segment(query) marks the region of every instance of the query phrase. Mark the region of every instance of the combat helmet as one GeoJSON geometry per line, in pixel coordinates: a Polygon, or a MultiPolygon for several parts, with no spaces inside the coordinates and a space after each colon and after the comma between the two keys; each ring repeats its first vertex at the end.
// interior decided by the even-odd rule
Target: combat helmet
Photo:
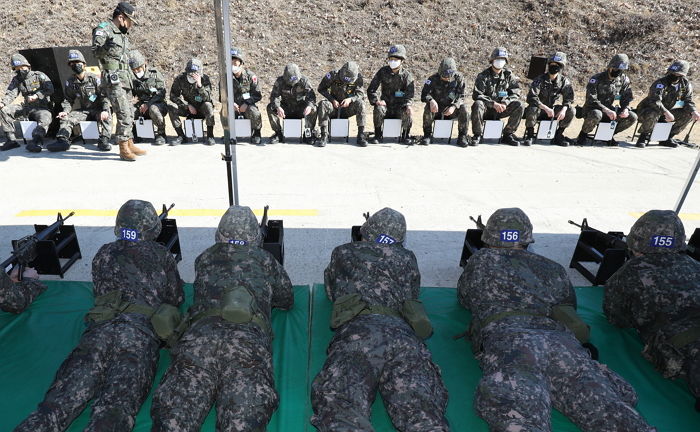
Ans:
{"type": "Polygon", "coordinates": [[[27,59],[22,55],[18,53],[16,53],[11,56],[10,65],[13,68],[21,66],[26,66],[31,67],[31,66],[27,59]]]}
{"type": "Polygon", "coordinates": [[[161,229],[161,222],[152,204],[147,201],[131,199],[122,205],[117,214],[114,232],[117,237],[121,239],[135,241],[140,240],[151,241],[156,239],[160,233],[161,229]]]}
{"type": "Polygon", "coordinates": [[[674,253],[686,249],[684,227],[680,219],[675,212],[668,210],[650,210],[639,218],[633,225],[627,237],[627,243],[630,250],[647,254],[674,253]]]}
{"type": "Polygon", "coordinates": [[[301,78],[301,71],[299,67],[294,63],[288,63],[285,67],[283,74],[283,78],[286,83],[291,86],[295,85],[301,78]]]}
{"type": "Polygon", "coordinates": [[[509,53],[505,47],[496,47],[491,53],[489,60],[491,62],[496,59],[498,58],[502,58],[506,60],[507,63],[509,58],[509,53]]]}
{"type": "Polygon", "coordinates": [[[690,66],[689,62],[682,60],[675,60],[669,67],[667,71],[668,73],[672,73],[676,75],[682,76],[686,76],[689,72],[690,66]]]}
{"type": "Polygon", "coordinates": [[[567,57],[565,53],[561,52],[556,52],[551,56],[549,57],[548,62],[551,63],[555,63],[559,64],[562,68],[566,67],[567,63],[567,57]]]}
{"type": "Polygon", "coordinates": [[[146,60],[145,57],[140,51],[136,50],[132,50],[129,54],[129,66],[131,70],[136,69],[146,64],[146,60]]]}
{"type": "Polygon", "coordinates": [[[344,82],[349,83],[355,82],[359,76],[359,65],[353,61],[349,61],[342,66],[339,72],[340,77],[344,82]]]}
{"type": "Polygon", "coordinates": [[[439,67],[438,74],[443,78],[450,78],[456,73],[457,69],[456,63],[453,58],[446,58],[442,60],[442,61],[439,67]]]}
{"type": "Polygon", "coordinates": [[[244,52],[240,48],[232,47],[230,50],[230,55],[231,59],[236,58],[240,60],[241,64],[245,64],[245,56],[244,52]]]}
{"type": "Polygon", "coordinates": [[[387,58],[391,57],[395,57],[401,59],[401,60],[405,60],[407,56],[407,52],[405,47],[402,45],[398,44],[396,45],[392,45],[389,49],[387,54],[387,58]]]}
{"type": "Polygon", "coordinates": [[[198,73],[202,76],[203,70],[203,65],[202,61],[196,58],[192,58],[187,62],[185,70],[186,73],[198,73]]]}
{"type": "Polygon", "coordinates": [[[380,210],[375,213],[367,219],[360,229],[362,239],[370,242],[386,244],[403,243],[406,233],[406,222],[404,216],[399,212],[393,209],[387,207],[380,210]]]}
{"type": "Polygon", "coordinates": [[[503,208],[497,210],[489,217],[481,237],[482,241],[492,247],[498,247],[511,248],[517,246],[525,246],[534,242],[533,235],[533,227],[527,215],[520,208],[503,208]]]}
{"type": "Polygon", "coordinates": [[[629,69],[629,57],[625,54],[620,53],[614,55],[608,64],[607,68],[625,70],[629,69]]]}
{"type": "Polygon", "coordinates": [[[262,237],[259,224],[252,210],[246,206],[234,206],[229,207],[221,219],[218,226],[215,237],[216,242],[221,243],[230,243],[234,244],[260,246],[262,243],[262,237]]]}
{"type": "Polygon", "coordinates": [[[67,63],[78,62],[86,63],[86,61],[82,53],[78,50],[69,50],[67,58],[67,63]]]}

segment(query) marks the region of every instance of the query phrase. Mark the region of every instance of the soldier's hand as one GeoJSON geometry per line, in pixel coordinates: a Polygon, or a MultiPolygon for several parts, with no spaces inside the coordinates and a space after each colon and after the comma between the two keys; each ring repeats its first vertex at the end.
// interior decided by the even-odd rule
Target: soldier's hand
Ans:
{"type": "Polygon", "coordinates": [[[543,109],[543,110],[549,118],[553,118],[555,113],[553,109],[549,107],[545,106],[543,109]]]}
{"type": "Polygon", "coordinates": [[[243,113],[247,111],[248,105],[244,103],[238,107],[238,111],[241,113],[243,113]]]}
{"type": "Polygon", "coordinates": [[[378,106],[386,106],[386,102],[382,100],[378,100],[375,105],[378,106]]]}
{"type": "Polygon", "coordinates": [[[431,113],[437,113],[438,111],[438,106],[437,102],[433,99],[432,98],[429,102],[429,108],[431,113]]]}
{"type": "Polygon", "coordinates": [[[334,109],[337,109],[340,105],[340,103],[336,100],[335,99],[331,102],[334,109]]]}
{"type": "Polygon", "coordinates": [[[35,95],[31,95],[27,97],[27,101],[31,103],[36,101],[39,98],[35,95]]]}
{"type": "Polygon", "coordinates": [[[188,109],[190,113],[190,114],[195,115],[197,114],[197,110],[193,105],[189,104],[188,105],[188,109]]]}
{"type": "Polygon", "coordinates": [[[493,107],[496,111],[497,113],[501,113],[505,111],[506,107],[506,105],[496,102],[494,102],[493,107]]]}
{"type": "Polygon", "coordinates": [[[303,114],[304,118],[305,117],[311,113],[312,108],[309,106],[308,106],[304,109],[303,114]]]}
{"type": "Polygon", "coordinates": [[[627,118],[629,116],[629,112],[628,108],[626,108],[619,114],[619,118],[627,118]]]}
{"type": "Polygon", "coordinates": [[[110,116],[109,112],[105,111],[102,111],[100,114],[100,120],[103,121],[107,121],[110,117],[110,116]]]}
{"type": "Polygon", "coordinates": [[[282,107],[278,107],[280,108],[277,108],[277,116],[283,119],[285,118],[285,112],[283,108],[282,107]]]}
{"type": "Polygon", "coordinates": [[[443,112],[444,115],[447,116],[451,116],[454,112],[455,111],[455,107],[451,105],[452,106],[447,107],[443,112]]]}
{"type": "Polygon", "coordinates": [[[675,117],[674,116],[670,111],[666,111],[664,114],[664,119],[665,117],[666,122],[673,122],[675,121],[675,117]]]}
{"type": "Polygon", "coordinates": [[[406,113],[410,116],[412,115],[412,110],[410,105],[408,106],[406,106],[405,109],[406,113]]]}
{"type": "Polygon", "coordinates": [[[143,114],[148,110],[148,105],[144,103],[145,104],[141,104],[139,108],[140,113],[143,114]]]}
{"type": "Polygon", "coordinates": [[[23,275],[23,279],[29,278],[34,279],[38,279],[39,277],[37,270],[31,267],[27,267],[23,272],[22,277],[23,275]]]}
{"type": "Polygon", "coordinates": [[[63,112],[59,112],[56,117],[60,119],[64,119],[68,115],[67,113],[62,111],[63,112]]]}
{"type": "Polygon", "coordinates": [[[18,279],[19,271],[19,266],[14,266],[8,276],[9,276],[12,282],[19,282],[19,277],[18,279]]]}
{"type": "Polygon", "coordinates": [[[616,120],[617,116],[615,112],[616,111],[611,110],[606,108],[604,111],[604,114],[608,116],[609,120],[613,121],[616,120]]]}
{"type": "Polygon", "coordinates": [[[234,102],[233,104],[234,110],[235,112],[239,112],[240,107],[239,106],[239,105],[234,102]]]}
{"type": "Polygon", "coordinates": [[[556,118],[557,121],[562,121],[565,117],[568,107],[564,106],[559,112],[556,118]]]}
{"type": "Polygon", "coordinates": [[[196,72],[191,75],[193,79],[194,79],[197,86],[198,87],[202,87],[201,76],[199,73],[196,72]]]}
{"type": "MultiPolygon", "coordinates": [[[[700,121],[700,112],[696,111],[695,110],[692,114],[692,120],[698,122],[696,121],[700,121]]],[[[0,105],[1,107],[1,103],[0,105]]]]}
{"type": "Polygon", "coordinates": [[[341,101],[340,106],[344,108],[350,106],[350,105],[352,102],[352,98],[346,98],[341,101]]]}

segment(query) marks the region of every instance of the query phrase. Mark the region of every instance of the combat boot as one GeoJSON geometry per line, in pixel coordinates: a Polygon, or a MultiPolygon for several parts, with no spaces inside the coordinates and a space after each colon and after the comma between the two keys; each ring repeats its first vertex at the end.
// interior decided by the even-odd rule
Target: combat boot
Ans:
{"type": "Polygon", "coordinates": [[[207,137],[204,142],[204,144],[210,146],[216,144],[213,131],[214,127],[212,126],[207,126],[207,137]]]}
{"type": "Polygon", "coordinates": [[[51,143],[46,146],[46,149],[51,152],[57,152],[66,151],[70,149],[70,144],[69,140],[64,137],[58,137],[58,138],[55,142],[51,143]]]}
{"type": "Polygon", "coordinates": [[[464,148],[468,146],[469,142],[469,141],[466,135],[464,134],[459,134],[457,140],[457,146],[462,147],[464,148]]]}
{"type": "Polygon", "coordinates": [[[153,145],[158,146],[164,145],[166,143],[165,136],[165,130],[163,129],[157,131],[155,137],[153,144],[153,145]]]}
{"type": "Polygon", "coordinates": [[[328,135],[328,131],[327,127],[321,127],[320,132],[320,136],[315,140],[314,145],[318,147],[325,147],[328,143],[329,139],[328,135]]]}
{"type": "Polygon", "coordinates": [[[409,135],[409,133],[410,132],[406,131],[402,133],[400,139],[400,143],[406,145],[414,145],[414,141],[409,135]]]}
{"type": "Polygon", "coordinates": [[[424,134],[422,139],[420,140],[419,144],[422,145],[429,145],[431,142],[431,137],[432,131],[428,130],[424,130],[423,133],[424,134]]]}
{"type": "Polygon", "coordinates": [[[477,146],[481,143],[482,139],[482,135],[473,135],[469,143],[470,146],[477,146]]]}
{"type": "Polygon", "coordinates": [[[119,142],[118,142],[120,158],[125,161],[134,161],[136,160],[136,156],[134,155],[130,149],[129,144],[129,140],[124,140],[119,142]]]}
{"type": "Polygon", "coordinates": [[[585,146],[588,140],[588,136],[586,133],[582,132],[580,132],[576,140],[576,145],[579,146],[585,146]]]}
{"type": "Polygon", "coordinates": [[[616,147],[620,145],[619,144],[618,141],[617,141],[613,138],[608,141],[607,140],[607,145],[612,147],[616,147]]]}
{"type": "Polygon", "coordinates": [[[285,142],[285,138],[283,134],[281,133],[275,133],[270,137],[269,142],[270,144],[283,143],[285,142]]]}
{"type": "Polygon", "coordinates": [[[534,127],[527,127],[526,130],[523,142],[521,143],[525,146],[530,146],[533,144],[535,136],[534,127]]]}
{"type": "Polygon", "coordinates": [[[636,147],[641,148],[645,148],[648,143],[650,137],[650,133],[640,133],[639,137],[636,143],[636,147]]]}
{"type": "Polygon", "coordinates": [[[509,134],[504,134],[501,140],[501,143],[513,146],[518,146],[520,145],[520,141],[518,141],[513,133],[507,133],[509,134]]]}
{"type": "Polygon", "coordinates": [[[374,137],[368,142],[371,144],[378,144],[382,142],[382,130],[375,128],[374,137]]]}
{"type": "Polygon", "coordinates": [[[176,127],[175,130],[177,135],[169,142],[170,147],[171,146],[175,146],[180,145],[183,141],[185,137],[185,134],[182,128],[183,127],[176,127]]]}
{"type": "Polygon", "coordinates": [[[251,143],[257,145],[261,145],[261,130],[259,129],[257,129],[252,131],[251,139],[251,143]]]}
{"type": "Polygon", "coordinates": [[[356,144],[361,147],[366,147],[368,143],[364,132],[364,127],[358,127],[358,131],[357,135],[356,144]]]}
{"type": "Polygon", "coordinates": [[[7,134],[6,135],[6,141],[0,149],[0,151],[7,151],[15,148],[19,148],[20,144],[18,143],[14,134],[9,133],[7,134]]]}
{"type": "Polygon", "coordinates": [[[147,151],[139,148],[134,145],[133,140],[134,139],[129,139],[128,142],[128,146],[132,154],[136,156],[142,156],[147,154],[147,151]]]}
{"type": "Polygon", "coordinates": [[[27,151],[34,153],[37,153],[42,151],[43,139],[39,137],[32,139],[32,142],[28,143],[26,147],[27,151]]]}
{"type": "Polygon", "coordinates": [[[558,128],[555,133],[555,135],[552,141],[552,144],[564,147],[568,147],[569,146],[569,142],[567,138],[563,135],[564,131],[563,129],[558,128]]]}
{"type": "Polygon", "coordinates": [[[109,138],[102,136],[103,137],[99,137],[97,145],[99,151],[109,151],[113,148],[112,147],[109,141],[109,138]]]}
{"type": "Polygon", "coordinates": [[[661,146],[673,148],[677,148],[679,144],[678,145],[678,141],[673,139],[669,137],[667,140],[659,142],[660,147],[661,146]]]}

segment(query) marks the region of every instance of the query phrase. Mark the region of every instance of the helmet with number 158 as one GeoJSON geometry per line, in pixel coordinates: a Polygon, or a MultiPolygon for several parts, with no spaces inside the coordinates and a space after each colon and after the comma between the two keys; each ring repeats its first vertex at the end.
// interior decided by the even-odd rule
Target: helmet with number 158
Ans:
{"type": "Polygon", "coordinates": [[[160,233],[161,229],[161,222],[151,202],[131,199],[122,205],[117,214],[114,233],[119,239],[135,241],[142,240],[151,241],[156,239],[160,233]]]}
{"type": "Polygon", "coordinates": [[[534,242],[533,235],[533,227],[527,215],[520,208],[503,208],[497,210],[489,217],[481,237],[482,241],[492,247],[513,248],[519,246],[525,246],[534,242]]]}

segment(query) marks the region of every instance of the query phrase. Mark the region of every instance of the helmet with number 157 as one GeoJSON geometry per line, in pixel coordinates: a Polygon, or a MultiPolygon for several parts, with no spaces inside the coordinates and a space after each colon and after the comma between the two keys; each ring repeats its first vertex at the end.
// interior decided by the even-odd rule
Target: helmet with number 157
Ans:
{"type": "Polygon", "coordinates": [[[152,204],[148,201],[136,200],[132,199],[122,205],[117,214],[114,233],[117,237],[121,239],[134,241],[141,240],[151,241],[156,239],[160,233],[161,229],[161,222],[152,204]]]}
{"type": "Polygon", "coordinates": [[[375,213],[367,219],[360,229],[363,240],[371,242],[386,244],[403,243],[406,233],[406,222],[404,216],[399,212],[390,208],[383,208],[375,213]]]}
{"type": "Polygon", "coordinates": [[[627,238],[627,242],[629,249],[636,252],[648,254],[673,253],[685,250],[685,233],[683,224],[675,212],[668,210],[650,210],[639,218],[632,227],[627,238]]]}
{"type": "Polygon", "coordinates": [[[482,241],[492,247],[515,248],[513,247],[524,246],[534,242],[533,235],[533,227],[527,215],[520,208],[503,208],[497,210],[489,217],[481,237],[482,241]]]}

